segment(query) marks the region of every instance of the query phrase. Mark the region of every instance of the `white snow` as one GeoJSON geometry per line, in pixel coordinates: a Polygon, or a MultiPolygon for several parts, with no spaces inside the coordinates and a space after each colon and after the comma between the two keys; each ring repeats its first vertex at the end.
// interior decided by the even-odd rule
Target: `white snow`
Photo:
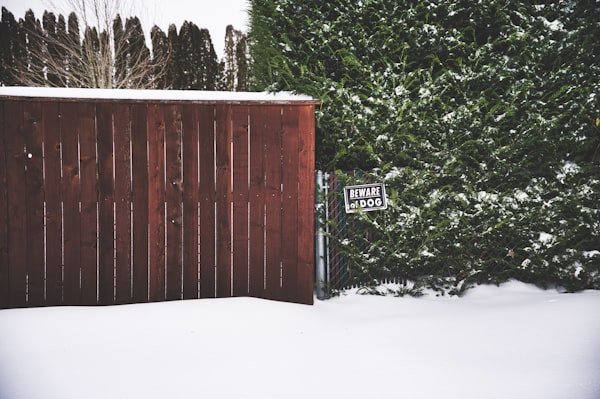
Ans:
{"type": "Polygon", "coordinates": [[[584,251],[583,254],[584,257],[588,257],[589,258],[600,255],[600,251],[596,250],[591,250],[593,251],[584,251]]]}
{"type": "Polygon", "coordinates": [[[227,101],[231,102],[256,101],[278,101],[282,102],[297,101],[306,101],[317,102],[314,98],[304,95],[300,95],[287,92],[270,93],[266,92],[237,92],[215,91],[183,90],[115,89],[64,88],[38,87],[0,87],[0,96],[58,98],[135,100],[206,101],[227,101]]]}
{"type": "Polygon", "coordinates": [[[564,183],[567,177],[576,175],[580,170],[581,168],[576,164],[572,162],[566,161],[561,168],[557,174],[557,179],[562,183],[564,183]]]}
{"type": "Polygon", "coordinates": [[[427,296],[421,298],[348,295],[307,306],[248,298],[211,299],[103,307],[67,307],[0,310],[0,399],[88,399],[219,398],[270,399],[342,398],[549,399],[600,399],[600,290],[565,295],[555,290],[544,291],[522,283],[510,282],[500,287],[484,286],[474,288],[461,298],[427,296]]]}

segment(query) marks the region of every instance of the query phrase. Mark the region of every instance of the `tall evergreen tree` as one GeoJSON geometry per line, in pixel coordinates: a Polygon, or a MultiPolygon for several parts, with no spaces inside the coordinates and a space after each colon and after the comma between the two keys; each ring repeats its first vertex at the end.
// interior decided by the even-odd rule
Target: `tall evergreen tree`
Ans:
{"type": "Polygon", "coordinates": [[[226,28],[225,38],[224,55],[224,91],[234,91],[235,86],[236,70],[236,51],[234,39],[234,30],[232,25],[228,25],[226,28]]]}
{"type": "Polygon", "coordinates": [[[179,32],[178,39],[179,50],[177,63],[179,68],[178,85],[178,89],[184,89],[188,90],[193,89],[198,89],[199,85],[197,80],[198,68],[197,61],[199,57],[197,43],[194,43],[194,30],[198,28],[191,22],[185,21],[182,26],[179,32]]]}
{"type": "Polygon", "coordinates": [[[15,16],[4,7],[2,7],[2,15],[0,23],[0,85],[5,85],[10,86],[16,83],[13,71],[16,64],[15,58],[18,53],[18,24],[14,17],[15,16]]]}
{"type": "Polygon", "coordinates": [[[154,26],[152,29],[150,34],[152,47],[152,73],[153,87],[159,89],[167,89],[172,87],[172,81],[168,81],[168,72],[170,63],[169,45],[167,36],[158,26],[154,26]]]}
{"type": "Polygon", "coordinates": [[[119,13],[117,14],[113,21],[113,35],[114,59],[115,81],[125,81],[127,72],[127,42],[122,19],[119,13]]]}
{"type": "Polygon", "coordinates": [[[65,71],[70,73],[67,79],[67,87],[83,87],[82,82],[84,78],[81,49],[80,45],[81,41],[79,19],[76,13],[72,12],[68,15],[67,25],[68,29],[66,39],[65,54],[65,71]]]}
{"type": "MultiPolygon", "coordinates": [[[[58,42],[58,34],[59,26],[56,17],[53,13],[45,11],[43,16],[42,23],[45,35],[45,44],[48,55],[47,60],[59,58],[58,52],[59,47],[56,43],[58,42]]],[[[58,75],[59,71],[47,68],[47,75],[46,77],[52,87],[60,85],[60,78],[58,75]]]]}
{"type": "Polygon", "coordinates": [[[126,20],[125,27],[125,33],[127,45],[126,48],[126,60],[127,58],[126,70],[125,87],[132,88],[147,87],[150,82],[150,75],[152,71],[151,65],[150,52],[145,43],[145,38],[142,26],[140,20],[136,17],[131,17],[126,20]]]}
{"type": "Polygon", "coordinates": [[[173,89],[182,89],[181,80],[182,72],[180,62],[180,42],[176,26],[170,23],[167,36],[169,58],[168,59],[166,73],[166,81],[173,89]]]}
{"type": "Polygon", "coordinates": [[[200,29],[200,44],[202,48],[202,62],[204,72],[202,89],[207,90],[216,90],[218,78],[218,62],[216,52],[215,52],[211,37],[208,29],[200,29]]]}
{"type": "Polygon", "coordinates": [[[237,69],[236,86],[235,91],[242,92],[249,90],[248,83],[249,78],[248,55],[248,49],[247,36],[240,32],[239,39],[236,44],[236,63],[237,69]]]}
{"type": "Polygon", "coordinates": [[[182,26],[178,37],[179,41],[178,66],[179,66],[179,84],[178,88],[182,89],[203,90],[215,90],[217,85],[217,80],[218,64],[215,51],[209,33],[207,29],[201,29],[192,22],[186,21],[182,26]]]}
{"type": "Polygon", "coordinates": [[[25,19],[20,21],[23,31],[26,33],[24,45],[26,57],[23,70],[31,77],[32,81],[43,83],[45,80],[44,66],[45,52],[43,38],[43,31],[39,20],[35,16],[32,10],[28,10],[25,15],[25,19]]]}
{"type": "Polygon", "coordinates": [[[98,29],[86,26],[83,36],[82,47],[82,64],[92,66],[88,69],[90,84],[91,87],[105,87],[104,74],[99,71],[96,64],[100,58],[100,42],[97,30],[98,29]]]}
{"type": "Polygon", "coordinates": [[[224,52],[224,58],[221,75],[222,77],[221,90],[228,91],[248,91],[248,72],[247,49],[247,43],[246,36],[243,32],[234,29],[232,25],[228,25],[226,28],[224,52]]]}

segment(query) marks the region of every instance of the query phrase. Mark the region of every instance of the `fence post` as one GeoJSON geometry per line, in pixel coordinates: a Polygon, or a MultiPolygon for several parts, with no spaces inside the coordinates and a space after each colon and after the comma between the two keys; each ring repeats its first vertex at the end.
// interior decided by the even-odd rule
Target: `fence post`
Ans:
{"type": "Polygon", "coordinates": [[[325,287],[324,286],[326,281],[325,270],[325,236],[323,231],[324,225],[325,227],[324,215],[323,180],[323,172],[319,170],[316,176],[316,185],[317,189],[316,202],[317,226],[316,233],[316,295],[318,299],[326,299],[325,287]]]}

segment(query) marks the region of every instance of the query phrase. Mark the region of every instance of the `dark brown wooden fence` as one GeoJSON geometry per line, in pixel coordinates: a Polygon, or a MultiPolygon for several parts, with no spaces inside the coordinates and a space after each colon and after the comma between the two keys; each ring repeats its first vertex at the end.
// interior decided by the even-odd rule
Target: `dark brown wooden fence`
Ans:
{"type": "Polygon", "coordinates": [[[249,296],[311,304],[313,300],[314,244],[314,101],[232,101],[200,100],[194,101],[40,98],[0,95],[0,308],[58,305],[120,304],[207,297],[249,296]]]}

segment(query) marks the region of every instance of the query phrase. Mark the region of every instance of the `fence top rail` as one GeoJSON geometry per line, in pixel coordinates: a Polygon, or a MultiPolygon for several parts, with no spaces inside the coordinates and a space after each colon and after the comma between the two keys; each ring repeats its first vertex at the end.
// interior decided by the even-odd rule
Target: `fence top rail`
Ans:
{"type": "Polygon", "coordinates": [[[111,101],[136,102],[163,102],[167,103],[180,102],[203,104],[218,104],[263,105],[271,104],[319,105],[320,101],[306,95],[301,95],[288,92],[236,92],[214,91],[184,90],[121,89],[62,88],[48,87],[29,87],[14,86],[10,87],[0,87],[0,99],[20,100],[53,101],[59,100],[64,101],[111,101]]]}

